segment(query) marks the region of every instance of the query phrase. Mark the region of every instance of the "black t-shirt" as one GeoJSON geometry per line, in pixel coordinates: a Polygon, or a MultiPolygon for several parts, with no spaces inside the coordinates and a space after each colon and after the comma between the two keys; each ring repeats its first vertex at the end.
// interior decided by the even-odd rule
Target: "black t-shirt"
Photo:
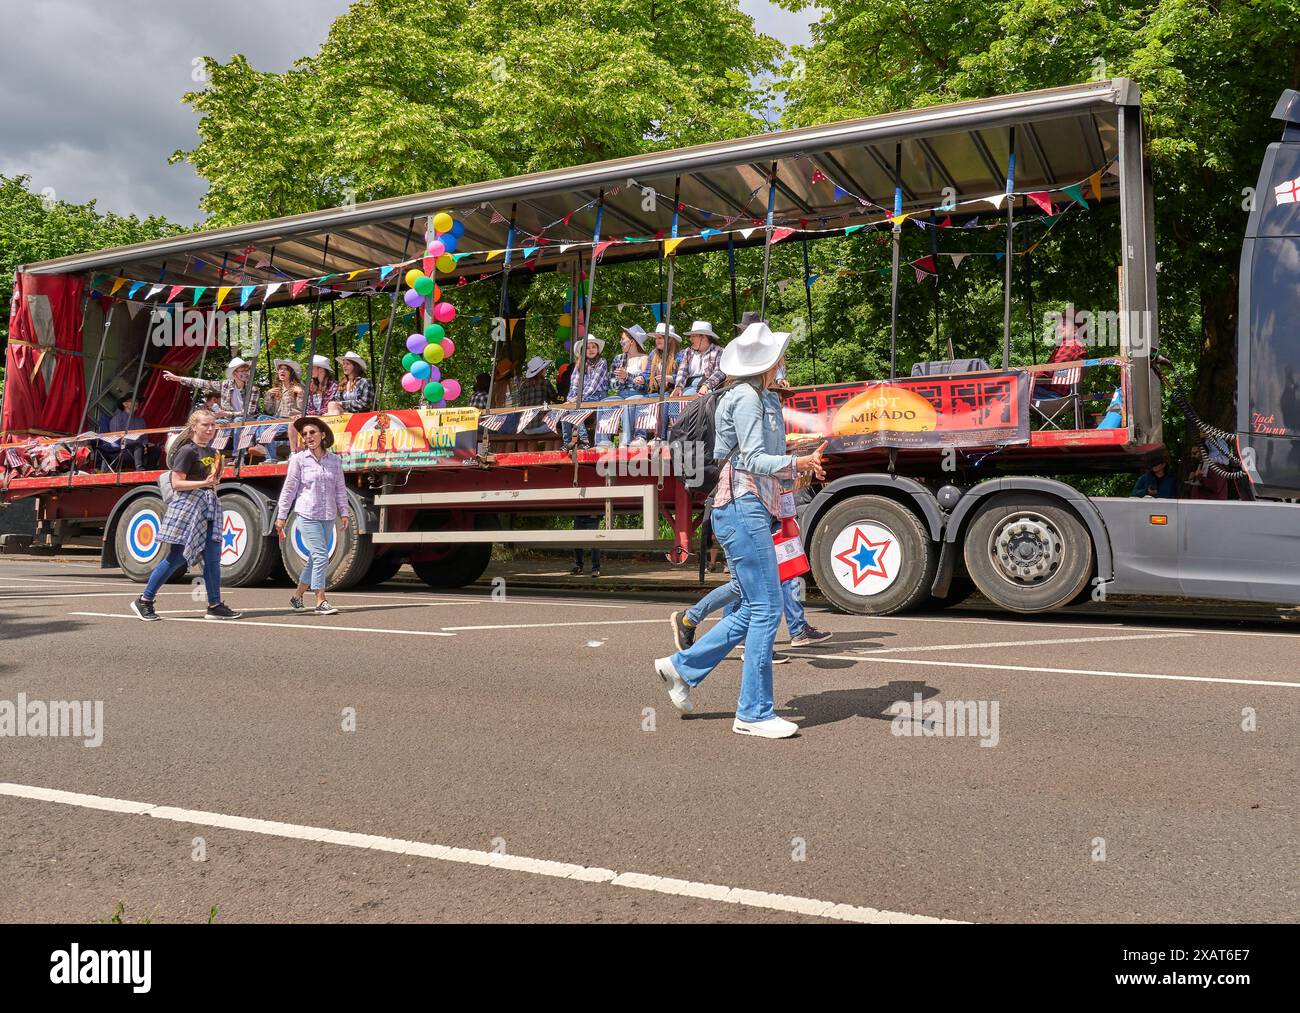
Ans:
{"type": "Polygon", "coordinates": [[[210,476],[217,461],[218,451],[210,447],[202,447],[193,443],[186,443],[175,455],[169,470],[176,472],[183,472],[187,481],[204,480],[210,476]]]}

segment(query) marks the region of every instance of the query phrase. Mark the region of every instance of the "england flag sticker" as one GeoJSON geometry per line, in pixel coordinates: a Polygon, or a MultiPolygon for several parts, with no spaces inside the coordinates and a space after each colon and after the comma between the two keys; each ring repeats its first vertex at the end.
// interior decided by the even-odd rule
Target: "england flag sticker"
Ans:
{"type": "Polygon", "coordinates": [[[1300,176],[1291,181],[1278,185],[1275,189],[1275,197],[1277,205],[1297,203],[1297,199],[1300,194],[1300,176]]]}

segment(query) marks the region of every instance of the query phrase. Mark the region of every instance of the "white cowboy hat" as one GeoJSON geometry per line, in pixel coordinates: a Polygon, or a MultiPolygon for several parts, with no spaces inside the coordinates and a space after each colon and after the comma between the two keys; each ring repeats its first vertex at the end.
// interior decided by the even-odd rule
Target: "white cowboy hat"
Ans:
{"type": "Polygon", "coordinates": [[[718,367],[729,377],[741,378],[761,375],[777,363],[785,352],[791,336],[788,332],[772,332],[766,323],[760,321],[749,326],[736,338],[724,348],[718,367]]]}
{"type": "Polygon", "coordinates": [[[225,371],[227,379],[232,378],[234,373],[238,368],[250,366],[250,363],[237,356],[230,360],[225,371]]]}
{"type": "Polygon", "coordinates": [[[681,337],[679,333],[674,329],[668,328],[666,324],[660,323],[655,328],[654,333],[657,335],[663,335],[667,329],[669,338],[680,343],[681,337]]]}
{"type": "Polygon", "coordinates": [[[588,342],[596,343],[598,350],[598,354],[603,354],[603,350],[605,345],[605,341],[592,335],[588,334],[584,341],[579,342],[579,346],[588,342]]]}
{"type": "Polygon", "coordinates": [[[313,357],[312,365],[314,369],[317,367],[324,369],[328,374],[334,375],[334,369],[329,359],[323,355],[317,355],[313,357]]]}
{"type": "Polygon", "coordinates": [[[284,366],[290,369],[298,380],[302,380],[302,367],[297,361],[289,359],[284,359],[276,358],[273,363],[275,367],[284,366]]]}
{"type": "Polygon", "coordinates": [[[622,328],[622,333],[627,334],[637,345],[640,349],[644,350],[647,337],[645,330],[639,324],[633,324],[622,328]]]}
{"type": "Polygon", "coordinates": [[[352,361],[361,371],[363,375],[367,372],[367,365],[364,359],[355,351],[350,350],[336,360],[341,364],[344,361],[352,361]]]}
{"type": "Polygon", "coordinates": [[[716,343],[721,343],[721,340],[713,330],[710,321],[705,321],[697,320],[686,333],[687,337],[697,334],[703,334],[708,336],[710,340],[716,343]]]}
{"type": "Polygon", "coordinates": [[[525,378],[532,378],[547,369],[549,361],[539,356],[533,356],[526,365],[525,378]]]}

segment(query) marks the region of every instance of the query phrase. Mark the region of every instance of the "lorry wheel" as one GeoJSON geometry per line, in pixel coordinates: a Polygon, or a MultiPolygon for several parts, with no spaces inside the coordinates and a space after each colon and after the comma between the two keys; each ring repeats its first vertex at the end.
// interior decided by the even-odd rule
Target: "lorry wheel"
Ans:
{"type": "Polygon", "coordinates": [[[421,552],[423,558],[411,560],[411,564],[417,576],[431,588],[442,589],[462,587],[475,582],[486,570],[491,560],[491,543],[471,543],[457,546],[449,545],[445,550],[437,552],[421,552]]]}
{"type": "Polygon", "coordinates": [[[398,574],[406,560],[401,550],[392,549],[385,554],[375,556],[369,568],[359,583],[360,586],[373,586],[385,583],[398,574]]]}
{"type": "Polygon", "coordinates": [[[1093,564],[1093,547],[1087,530],[1073,513],[1051,497],[1029,494],[998,494],[977,510],[965,534],[963,553],[966,567],[980,592],[994,604],[1013,611],[1028,613],[1046,611],[1068,604],[1088,586],[1093,564]]]}
{"type": "Polygon", "coordinates": [[[223,513],[222,524],[221,581],[222,586],[235,587],[255,586],[264,582],[274,566],[276,554],[274,542],[267,537],[261,510],[247,496],[234,492],[224,492],[219,497],[223,513]]]}
{"type": "Polygon", "coordinates": [[[125,507],[116,524],[114,535],[116,555],[120,569],[131,581],[145,583],[156,564],[164,557],[167,547],[158,540],[165,511],[160,495],[145,495],[137,498],[125,507]]]}
{"type": "Polygon", "coordinates": [[[911,511],[887,497],[870,495],[853,497],[835,505],[817,522],[810,561],[817,586],[838,610],[856,614],[885,615],[915,607],[927,598],[937,564],[938,554],[919,518],[911,511]]]}
{"type": "MultiPolygon", "coordinates": [[[[361,503],[353,492],[348,490],[349,508],[352,520],[344,531],[336,523],[330,535],[328,560],[326,570],[326,589],[331,591],[344,590],[356,584],[366,573],[373,559],[374,547],[369,534],[359,535],[356,529],[361,503]]],[[[291,580],[296,581],[309,560],[309,551],[298,528],[297,512],[291,512],[287,520],[284,539],[280,543],[280,553],[284,567],[291,580]]]]}

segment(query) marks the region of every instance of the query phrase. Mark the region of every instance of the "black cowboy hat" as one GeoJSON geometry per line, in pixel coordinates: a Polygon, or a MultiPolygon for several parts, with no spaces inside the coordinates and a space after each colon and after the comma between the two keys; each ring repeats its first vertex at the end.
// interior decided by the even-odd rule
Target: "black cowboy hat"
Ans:
{"type": "Polygon", "coordinates": [[[312,416],[303,416],[294,420],[292,424],[301,437],[306,425],[310,424],[316,426],[322,435],[322,444],[325,449],[330,449],[334,443],[334,436],[329,426],[318,417],[312,416]]]}

